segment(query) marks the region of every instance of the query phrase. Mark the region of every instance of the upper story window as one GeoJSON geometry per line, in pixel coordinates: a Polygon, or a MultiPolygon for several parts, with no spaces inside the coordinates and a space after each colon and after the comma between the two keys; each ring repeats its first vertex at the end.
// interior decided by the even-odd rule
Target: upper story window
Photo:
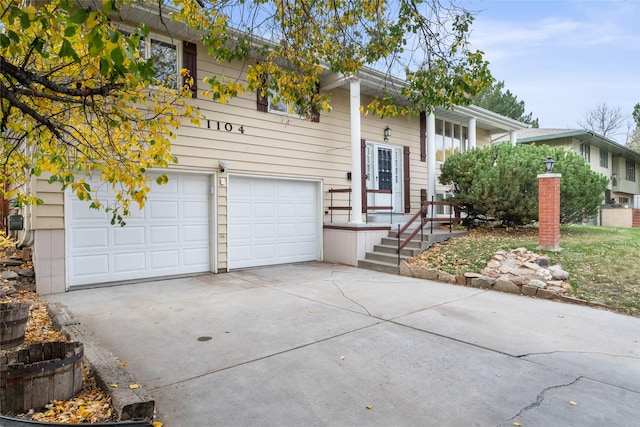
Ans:
{"type": "Polygon", "coordinates": [[[590,145],[586,143],[581,143],[580,146],[580,155],[584,158],[587,163],[590,163],[590,145]]]}
{"type": "Polygon", "coordinates": [[[608,168],[608,158],[609,158],[608,154],[610,154],[606,150],[601,148],[600,151],[600,166],[604,168],[608,168]]]}
{"type": "Polygon", "coordinates": [[[268,111],[273,113],[285,115],[298,118],[302,117],[300,114],[296,113],[293,105],[285,102],[281,100],[278,102],[274,102],[273,96],[271,94],[268,98],[268,111]]]}
{"type": "MultiPolygon", "coordinates": [[[[171,39],[160,35],[150,34],[149,37],[140,38],[139,47],[140,58],[152,61],[155,72],[154,78],[159,85],[173,88],[177,88],[180,74],[180,61],[182,54],[182,44],[171,39]]],[[[120,30],[124,35],[130,35],[132,31],[126,27],[120,30]]]]}
{"type": "Polygon", "coordinates": [[[634,162],[630,160],[626,160],[626,180],[628,181],[635,182],[636,178],[635,169],[635,164],[634,162]]]}
{"type": "Polygon", "coordinates": [[[311,108],[306,114],[300,112],[300,109],[296,109],[292,104],[282,101],[274,102],[273,94],[268,94],[262,97],[260,91],[257,91],[257,110],[263,112],[269,112],[277,114],[288,115],[286,116],[305,119],[314,122],[319,122],[320,118],[320,114],[315,108],[311,108]]]}
{"type": "Polygon", "coordinates": [[[140,44],[140,52],[142,57],[151,60],[154,66],[155,72],[155,79],[161,85],[174,88],[177,87],[179,72],[179,63],[180,49],[181,45],[159,36],[150,36],[149,39],[141,39],[140,44]]]}
{"type": "Polygon", "coordinates": [[[457,152],[463,152],[468,150],[468,127],[438,119],[435,119],[435,131],[436,139],[435,143],[436,153],[436,161],[443,162],[451,155],[457,152]]]}

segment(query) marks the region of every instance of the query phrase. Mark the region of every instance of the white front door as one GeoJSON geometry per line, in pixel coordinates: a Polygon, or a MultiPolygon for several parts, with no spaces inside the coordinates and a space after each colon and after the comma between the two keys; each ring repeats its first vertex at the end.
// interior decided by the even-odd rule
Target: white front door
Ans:
{"type": "MultiPolygon", "coordinates": [[[[382,190],[390,190],[392,194],[378,193],[368,193],[367,198],[367,206],[393,206],[393,212],[403,212],[402,197],[402,148],[387,145],[372,143],[368,142],[366,146],[366,181],[367,189],[382,190]]],[[[380,212],[388,212],[388,210],[380,210],[380,212]]]]}

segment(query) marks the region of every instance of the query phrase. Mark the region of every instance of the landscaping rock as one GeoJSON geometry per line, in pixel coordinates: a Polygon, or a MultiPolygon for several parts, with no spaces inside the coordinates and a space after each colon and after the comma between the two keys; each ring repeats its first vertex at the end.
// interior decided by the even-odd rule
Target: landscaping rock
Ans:
{"type": "Polygon", "coordinates": [[[438,271],[437,278],[436,280],[447,283],[456,283],[456,278],[455,276],[451,274],[446,272],[438,271]]]}
{"type": "Polygon", "coordinates": [[[18,273],[8,270],[7,271],[3,271],[0,274],[1,278],[7,280],[13,280],[19,278],[18,273]]]}
{"type": "Polygon", "coordinates": [[[496,280],[493,289],[503,292],[517,294],[521,294],[520,287],[509,280],[504,278],[500,278],[496,280]]]}
{"type": "Polygon", "coordinates": [[[482,276],[480,277],[471,279],[471,284],[473,287],[485,289],[491,289],[495,283],[495,279],[486,276],[482,276]]]}
{"type": "Polygon", "coordinates": [[[554,299],[558,298],[558,293],[547,289],[538,289],[536,296],[543,299],[554,299]]]}
{"type": "Polygon", "coordinates": [[[569,276],[569,273],[564,270],[559,267],[561,266],[552,266],[554,267],[550,267],[552,278],[558,280],[567,280],[569,276]]]}
{"type": "Polygon", "coordinates": [[[29,269],[22,269],[18,271],[18,275],[24,277],[34,277],[35,275],[34,271],[29,269]]]}
{"type": "Polygon", "coordinates": [[[534,295],[535,297],[538,290],[538,288],[534,286],[524,285],[521,287],[521,291],[523,295],[533,297],[534,295]]]}
{"type": "Polygon", "coordinates": [[[533,279],[528,282],[528,284],[529,286],[543,289],[547,287],[547,284],[541,280],[537,279],[533,279]]]}

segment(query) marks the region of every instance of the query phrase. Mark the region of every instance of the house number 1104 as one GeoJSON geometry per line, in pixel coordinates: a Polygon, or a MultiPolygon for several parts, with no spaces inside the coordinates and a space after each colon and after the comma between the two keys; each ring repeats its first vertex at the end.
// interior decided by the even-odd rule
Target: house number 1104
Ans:
{"type": "MultiPolygon", "coordinates": [[[[229,132],[233,132],[233,126],[231,123],[225,122],[227,123],[222,123],[218,121],[214,122],[210,121],[212,120],[207,120],[207,128],[211,129],[222,130],[229,132]],[[214,124],[214,126],[211,125],[214,124]]],[[[245,127],[241,126],[237,129],[240,133],[244,133],[244,128],[245,127]]]]}

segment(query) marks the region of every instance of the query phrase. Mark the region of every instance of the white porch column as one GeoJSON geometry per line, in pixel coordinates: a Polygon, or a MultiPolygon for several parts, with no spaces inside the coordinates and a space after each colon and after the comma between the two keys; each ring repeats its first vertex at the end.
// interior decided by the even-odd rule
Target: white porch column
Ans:
{"type": "Polygon", "coordinates": [[[352,203],[352,213],[350,223],[360,224],[363,223],[362,218],[362,180],[361,157],[361,129],[360,106],[360,81],[357,77],[350,80],[350,122],[351,144],[352,203]]]}
{"type": "Polygon", "coordinates": [[[468,123],[468,131],[469,145],[467,149],[472,150],[476,148],[476,118],[474,117],[470,117],[468,123]]]}
{"type": "MultiPolygon", "coordinates": [[[[435,196],[436,190],[436,146],[435,141],[436,137],[435,132],[435,115],[431,112],[427,117],[427,139],[426,143],[427,155],[427,201],[431,200],[432,196],[435,196]]],[[[432,206],[428,214],[431,218],[433,215],[432,206]]]]}
{"type": "Polygon", "coordinates": [[[517,131],[514,130],[510,132],[510,141],[512,146],[516,146],[517,142],[517,131]]]}

